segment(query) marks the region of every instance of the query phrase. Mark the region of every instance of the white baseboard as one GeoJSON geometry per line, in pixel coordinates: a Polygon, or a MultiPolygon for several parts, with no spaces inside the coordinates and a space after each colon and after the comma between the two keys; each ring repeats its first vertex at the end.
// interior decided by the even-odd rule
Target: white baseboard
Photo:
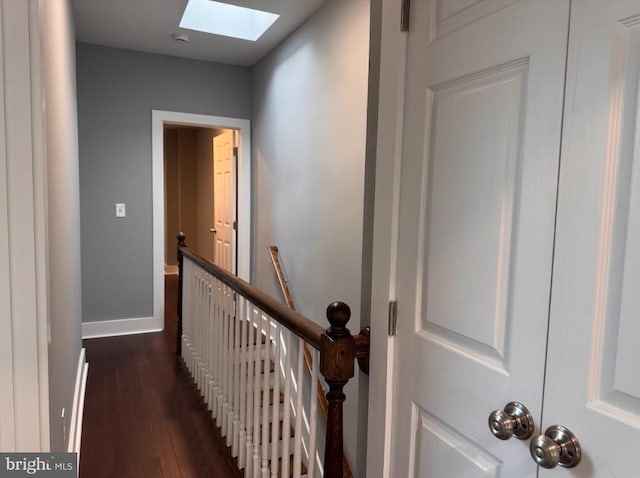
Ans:
{"type": "Polygon", "coordinates": [[[82,322],[82,339],[116,336],[138,334],[162,331],[164,326],[163,321],[159,321],[152,317],[141,318],[121,319],[108,321],[86,322],[82,322]]]}
{"type": "Polygon", "coordinates": [[[75,386],[72,412],[71,416],[69,436],[67,450],[69,452],[74,452],[78,454],[78,463],[80,453],[83,416],[85,397],[86,386],[88,371],[88,364],[86,360],[85,348],[82,348],[79,356],[75,386]]]}
{"type": "Polygon", "coordinates": [[[178,275],[179,271],[178,265],[169,265],[165,264],[165,275],[178,275]]]}

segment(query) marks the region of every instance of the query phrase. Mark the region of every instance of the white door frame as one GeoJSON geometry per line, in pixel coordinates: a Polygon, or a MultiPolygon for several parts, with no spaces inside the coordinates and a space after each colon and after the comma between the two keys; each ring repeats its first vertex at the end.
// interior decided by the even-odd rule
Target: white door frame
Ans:
{"type": "Polygon", "coordinates": [[[163,134],[164,124],[175,124],[218,129],[233,129],[239,132],[239,141],[237,183],[237,219],[238,223],[237,236],[237,275],[246,281],[250,281],[251,207],[251,142],[250,120],[245,119],[153,110],[152,115],[152,182],[153,216],[153,314],[155,326],[161,330],[164,325],[164,278],[165,232],[164,171],[164,149],[163,134]]]}
{"type": "Polygon", "coordinates": [[[407,42],[407,34],[400,32],[401,0],[382,0],[382,20],[378,128],[376,162],[373,249],[372,259],[371,342],[369,390],[367,461],[367,478],[390,478],[394,475],[391,469],[392,419],[393,414],[395,338],[388,336],[388,302],[396,299],[396,253],[397,249],[401,160],[407,42]]]}

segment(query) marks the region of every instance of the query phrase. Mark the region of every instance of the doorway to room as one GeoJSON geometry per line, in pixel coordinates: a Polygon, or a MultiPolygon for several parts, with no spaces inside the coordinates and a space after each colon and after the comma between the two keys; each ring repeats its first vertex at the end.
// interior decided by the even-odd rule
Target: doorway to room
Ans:
{"type": "Polygon", "coordinates": [[[164,124],[164,159],[165,229],[165,274],[176,274],[178,269],[175,239],[180,231],[187,235],[189,247],[211,262],[230,272],[235,273],[237,264],[236,229],[237,222],[236,211],[238,134],[236,130],[198,127],[169,124],[164,124]]]}
{"type": "Polygon", "coordinates": [[[248,281],[250,272],[250,186],[251,182],[250,141],[250,120],[161,111],[152,112],[153,174],[153,266],[154,319],[161,329],[164,323],[164,273],[175,273],[176,230],[186,233],[189,246],[208,259],[248,281]],[[164,158],[173,155],[166,163],[164,158]]]}

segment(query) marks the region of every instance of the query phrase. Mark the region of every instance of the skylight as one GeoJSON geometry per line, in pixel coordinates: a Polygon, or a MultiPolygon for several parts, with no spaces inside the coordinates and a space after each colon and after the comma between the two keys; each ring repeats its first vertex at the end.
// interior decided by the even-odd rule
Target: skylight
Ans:
{"type": "Polygon", "coordinates": [[[255,41],[279,18],[279,14],[261,11],[245,7],[223,3],[211,0],[189,0],[179,25],[182,28],[231,37],[255,41]]]}

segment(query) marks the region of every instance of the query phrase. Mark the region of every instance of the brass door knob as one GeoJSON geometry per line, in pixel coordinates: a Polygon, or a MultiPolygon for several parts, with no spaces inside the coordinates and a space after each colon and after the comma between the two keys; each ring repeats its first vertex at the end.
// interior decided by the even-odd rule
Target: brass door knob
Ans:
{"type": "Polygon", "coordinates": [[[514,401],[508,403],[503,410],[496,410],[490,414],[488,421],[489,427],[492,433],[498,438],[502,440],[508,440],[514,435],[521,440],[525,440],[531,437],[534,431],[534,422],[533,417],[526,407],[519,402],[514,401]]]}
{"type": "Polygon", "coordinates": [[[535,462],[541,467],[551,469],[558,465],[568,468],[575,467],[581,461],[581,447],[578,440],[572,432],[563,426],[555,425],[550,427],[546,430],[544,435],[539,435],[533,438],[530,444],[530,449],[531,455],[535,462]]]}

